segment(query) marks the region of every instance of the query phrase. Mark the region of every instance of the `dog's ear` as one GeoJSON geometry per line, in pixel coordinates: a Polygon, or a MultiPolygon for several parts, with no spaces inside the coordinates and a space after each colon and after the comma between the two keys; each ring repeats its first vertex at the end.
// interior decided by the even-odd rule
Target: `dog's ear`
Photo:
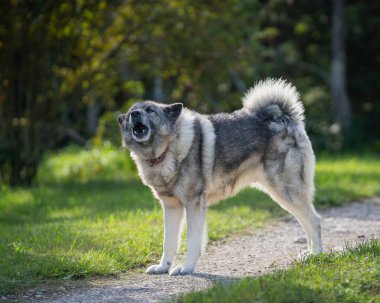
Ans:
{"type": "Polygon", "coordinates": [[[165,114],[171,119],[173,120],[173,122],[177,120],[181,113],[183,106],[183,104],[181,103],[175,103],[165,107],[164,110],[165,114]]]}
{"type": "Polygon", "coordinates": [[[124,120],[125,120],[126,114],[122,114],[118,115],[117,119],[120,125],[121,125],[124,120]]]}

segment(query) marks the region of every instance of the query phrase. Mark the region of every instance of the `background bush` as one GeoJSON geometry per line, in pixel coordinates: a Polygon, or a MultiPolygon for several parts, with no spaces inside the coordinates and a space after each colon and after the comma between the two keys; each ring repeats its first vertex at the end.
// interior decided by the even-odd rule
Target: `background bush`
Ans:
{"type": "Polygon", "coordinates": [[[186,106],[204,113],[235,110],[241,107],[241,98],[245,91],[256,82],[266,77],[282,77],[296,84],[306,105],[307,127],[315,148],[329,151],[370,148],[380,149],[380,116],[378,74],[380,60],[378,55],[380,15],[380,1],[336,1],[318,0],[286,1],[230,0],[221,2],[161,1],[121,1],[117,0],[85,1],[15,1],[7,0],[0,3],[0,181],[13,185],[31,185],[46,152],[75,144],[86,146],[91,143],[98,147],[106,141],[119,147],[118,131],[113,116],[120,111],[126,111],[133,102],[143,99],[151,99],[165,103],[183,102],[186,106]],[[344,108],[331,93],[334,65],[336,54],[332,41],[340,41],[342,62],[348,72],[340,74],[339,78],[347,83],[347,89],[342,88],[348,97],[346,102],[351,110],[351,118],[341,121],[344,108]],[[340,34],[331,34],[336,20],[341,22],[343,30],[340,34]],[[337,3],[341,5],[343,13],[336,18],[337,3]]]}

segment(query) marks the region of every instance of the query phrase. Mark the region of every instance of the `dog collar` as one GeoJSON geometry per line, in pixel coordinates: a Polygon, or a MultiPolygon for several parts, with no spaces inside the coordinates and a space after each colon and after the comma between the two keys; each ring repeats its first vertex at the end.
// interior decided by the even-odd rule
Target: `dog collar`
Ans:
{"type": "Polygon", "coordinates": [[[145,160],[147,161],[149,166],[151,167],[160,163],[163,161],[168,151],[169,147],[167,147],[165,151],[158,157],[154,159],[145,160]]]}

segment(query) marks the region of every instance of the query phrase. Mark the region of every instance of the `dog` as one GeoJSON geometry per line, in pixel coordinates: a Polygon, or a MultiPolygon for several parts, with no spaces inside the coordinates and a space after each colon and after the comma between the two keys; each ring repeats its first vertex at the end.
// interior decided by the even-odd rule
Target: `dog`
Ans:
{"type": "Polygon", "coordinates": [[[269,79],[260,82],[246,93],[242,101],[244,107],[231,113],[221,113],[205,115],[186,109],[180,102],[168,105],[152,101],[136,102],[128,112],[117,117],[121,130],[123,146],[129,148],[143,183],[150,187],[154,195],[161,203],[164,214],[164,235],[163,254],[159,264],[150,266],[146,272],[152,274],[188,275],[193,273],[204,246],[206,237],[206,214],[208,206],[235,194],[245,187],[252,186],[264,191],[283,208],[296,217],[306,234],[310,253],[317,254],[322,251],[321,230],[320,218],[313,205],[315,159],[312,147],[304,127],[304,109],[296,89],[289,83],[281,79],[269,79]],[[187,220],[187,252],[183,266],[171,268],[178,248],[182,223],[185,213],[187,220]]]}

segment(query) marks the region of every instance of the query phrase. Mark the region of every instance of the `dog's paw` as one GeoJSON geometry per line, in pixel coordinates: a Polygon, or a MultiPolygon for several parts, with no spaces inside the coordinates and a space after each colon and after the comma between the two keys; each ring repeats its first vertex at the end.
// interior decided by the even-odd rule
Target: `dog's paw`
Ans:
{"type": "Polygon", "coordinates": [[[298,259],[302,261],[303,260],[305,260],[312,256],[314,256],[318,255],[322,253],[322,248],[320,248],[313,251],[307,250],[305,250],[301,251],[298,255],[298,259]]]}
{"type": "Polygon", "coordinates": [[[314,255],[313,253],[308,250],[305,250],[301,251],[298,255],[298,260],[302,261],[305,260],[311,256],[314,255]]]}
{"type": "Polygon", "coordinates": [[[191,275],[194,271],[194,267],[186,267],[178,266],[171,270],[169,274],[172,276],[183,275],[191,275]]]}
{"type": "Polygon", "coordinates": [[[169,266],[163,266],[159,264],[157,265],[153,265],[149,267],[146,271],[147,274],[163,274],[168,273],[169,269],[169,266]]]}

